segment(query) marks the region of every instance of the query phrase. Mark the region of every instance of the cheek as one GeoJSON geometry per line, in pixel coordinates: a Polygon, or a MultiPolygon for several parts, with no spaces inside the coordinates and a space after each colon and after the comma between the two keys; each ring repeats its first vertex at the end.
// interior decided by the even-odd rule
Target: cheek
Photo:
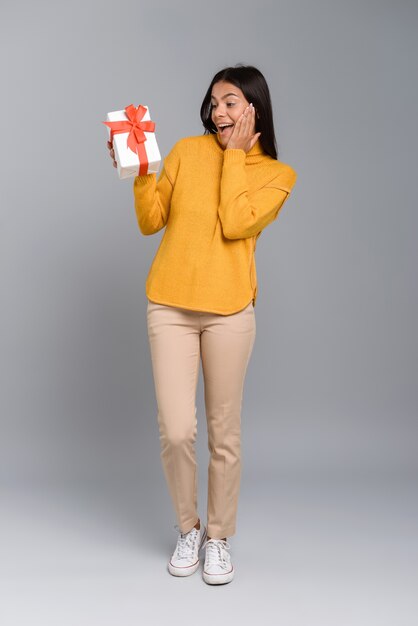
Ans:
{"type": "Polygon", "coordinates": [[[238,111],[235,111],[234,114],[234,118],[236,122],[241,116],[244,111],[244,108],[242,108],[238,111]]]}

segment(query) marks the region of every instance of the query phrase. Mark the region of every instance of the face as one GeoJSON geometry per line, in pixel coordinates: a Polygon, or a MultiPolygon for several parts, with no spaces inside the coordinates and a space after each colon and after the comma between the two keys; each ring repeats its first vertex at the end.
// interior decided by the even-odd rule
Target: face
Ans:
{"type": "Polygon", "coordinates": [[[234,126],[236,122],[240,117],[249,103],[240,89],[230,82],[220,81],[213,85],[211,95],[211,118],[217,129],[218,140],[224,148],[228,142],[234,126]],[[225,124],[231,125],[222,130],[222,126],[225,124]]]}

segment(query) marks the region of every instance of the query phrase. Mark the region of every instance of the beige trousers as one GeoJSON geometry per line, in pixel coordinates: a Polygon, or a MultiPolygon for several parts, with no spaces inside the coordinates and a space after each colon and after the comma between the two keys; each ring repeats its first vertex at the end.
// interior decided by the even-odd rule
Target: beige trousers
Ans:
{"type": "Polygon", "coordinates": [[[179,527],[182,532],[188,532],[198,522],[197,497],[197,467],[195,453],[195,442],[197,433],[196,400],[199,367],[201,358],[204,383],[204,394],[209,450],[207,520],[208,535],[214,539],[235,535],[241,471],[240,437],[241,433],[241,412],[244,381],[256,334],[255,312],[252,302],[239,312],[228,315],[189,310],[147,301],[147,325],[157,404],[162,466],[179,527]]]}

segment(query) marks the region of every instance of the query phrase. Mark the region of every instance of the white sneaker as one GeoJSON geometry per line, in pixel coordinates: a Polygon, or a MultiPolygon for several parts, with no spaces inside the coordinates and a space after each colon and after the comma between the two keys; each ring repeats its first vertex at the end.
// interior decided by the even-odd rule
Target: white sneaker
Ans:
{"type": "Polygon", "coordinates": [[[182,533],[176,524],[175,527],[179,533],[176,547],[168,564],[168,571],[175,576],[187,576],[192,574],[199,568],[199,551],[203,544],[207,536],[207,530],[201,521],[200,529],[192,528],[188,533],[182,533]]]}
{"type": "Polygon", "coordinates": [[[231,548],[230,544],[226,541],[222,539],[212,539],[207,540],[203,547],[206,549],[204,566],[203,571],[203,578],[206,583],[211,584],[221,584],[230,582],[234,576],[234,569],[231,562],[231,557],[227,550],[231,548]]]}

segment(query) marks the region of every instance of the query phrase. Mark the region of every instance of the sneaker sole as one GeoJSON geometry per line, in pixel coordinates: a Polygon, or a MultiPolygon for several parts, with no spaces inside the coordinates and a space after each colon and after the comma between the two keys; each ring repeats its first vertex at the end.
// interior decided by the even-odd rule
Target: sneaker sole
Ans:
{"type": "MultiPolygon", "coordinates": [[[[168,563],[168,572],[174,576],[178,576],[183,577],[191,575],[196,572],[199,567],[200,559],[198,558],[196,562],[190,566],[180,567],[175,566],[171,563],[171,559],[168,563]]],[[[204,542],[205,542],[207,534],[207,530],[205,526],[204,529],[199,546],[198,551],[198,555],[202,547],[204,542]]]]}
{"type": "Polygon", "coordinates": [[[214,575],[208,574],[204,570],[202,576],[204,581],[208,584],[223,584],[228,583],[232,581],[234,577],[234,567],[232,570],[225,574],[212,574],[214,575]]]}

